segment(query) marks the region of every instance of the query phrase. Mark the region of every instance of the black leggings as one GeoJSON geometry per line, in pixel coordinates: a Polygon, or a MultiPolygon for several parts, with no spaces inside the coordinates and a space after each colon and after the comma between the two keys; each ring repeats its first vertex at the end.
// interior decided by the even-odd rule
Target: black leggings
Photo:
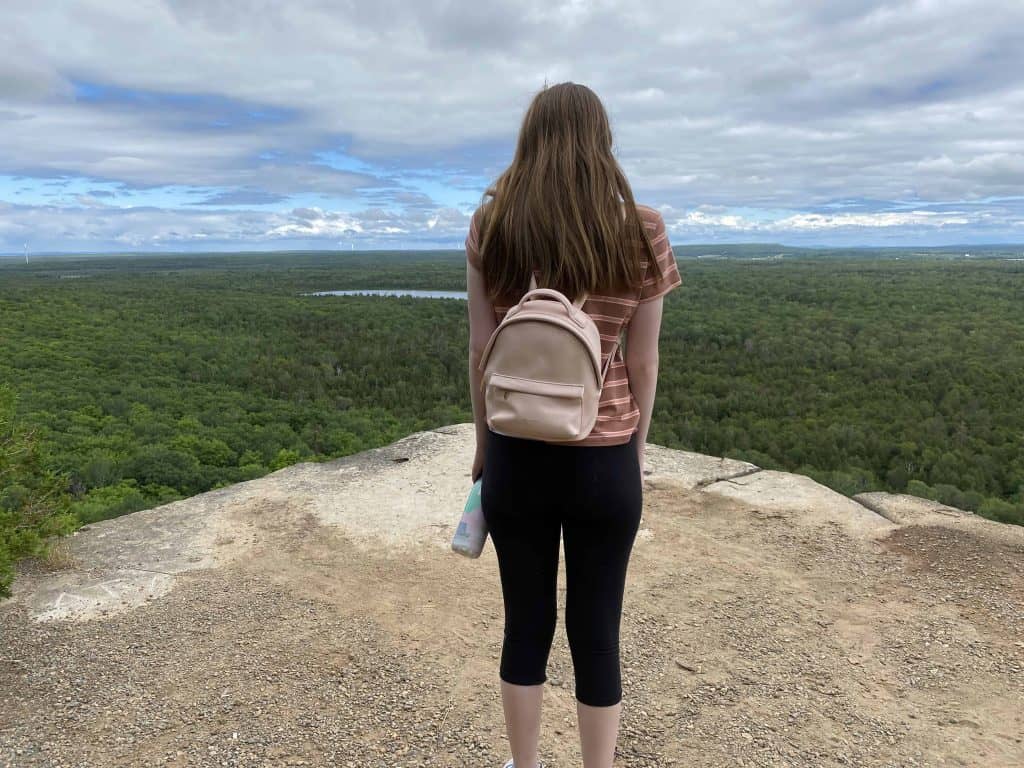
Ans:
{"type": "Polygon", "coordinates": [[[575,675],[575,697],[590,706],[612,706],[622,699],[619,638],[626,570],[642,512],[642,488],[635,432],[628,443],[608,446],[575,446],[503,436],[489,429],[481,493],[482,509],[497,556],[504,601],[504,634],[499,677],[513,684],[530,685],[545,683],[547,662],[556,624],[556,593],[560,532],[564,539],[566,586],[565,624],[575,675]]]}

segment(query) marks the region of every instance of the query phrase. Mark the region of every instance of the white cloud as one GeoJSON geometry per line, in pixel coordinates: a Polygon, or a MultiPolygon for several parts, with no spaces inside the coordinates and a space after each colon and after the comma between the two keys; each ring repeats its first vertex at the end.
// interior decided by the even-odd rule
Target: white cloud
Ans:
{"type": "Polygon", "coordinates": [[[297,210],[292,212],[293,221],[275,226],[266,232],[266,237],[306,237],[319,238],[323,237],[332,238],[340,235],[365,232],[362,225],[351,217],[338,213],[326,212],[318,208],[297,210]]]}
{"type": "Polygon", "coordinates": [[[793,239],[818,233],[832,233],[898,229],[910,232],[954,230],[961,234],[969,232],[972,227],[977,231],[985,230],[995,225],[1005,232],[1024,223],[1024,205],[1018,203],[1015,207],[1003,208],[997,217],[984,210],[914,210],[874,212],[800,213],[768,219],[753,219],[733,214],[711,213],[701,209],[688,211],[666,210],[661,211],[672,236],[687,239],[695,235],[724,231],[748,235],[761,235],[793,239]]]}
{"type": "MultiPolygon", "coordinates": [[[[798,232],[959,226],[953,219],[888,211],[894,201],[912,200],[921,212],[937,201],[965,201],[1020,194],[1024,183],[1024,45],[1024,4],[992,0],[936,3],[849,2],[822,4],[778,0],[762,3],[543,0],[335,3],[320,0],[267,3],[260,0],[57,0],[45,3],[7,3],[0,10],[0,174],[42,178],[60,174],[143,187],[172,186],[227,190],[212,200],[282,198],[324,196],[323,218],[291,220],[286,199],[264,238],[410,234],[443,237],[457,225],[444,210],[465,207],[509,161],[524,108],[544,80],[572,79],[592,86],[612,116],[617,152],[640,201],[703,214],[680,225],[740,232],[769,226],[798,232]],[[367,202],[403,210],[408,221],[367,228],[360,214],[329,214],[344,201],[367,202]],[[319,151],[341,149],[374,165],[374,170],[344,170],[311,161],[319,151]],[[825,215],[818,210],[835,199],[873,200],[878,210],[825,215]],[[409,170],[441,171],[436,187],[412,184],[409,170]],[[124,90],[91,99],[77,82],[124,90]],[[750,220],[730,209],[792,212],[750,220]],[[722,206],[715,215],[700,205],[722,206]]],[[[204,228],[249,232],[247,221],[267,219],[267,212],[187,214],[167,208],[162,218],[199,231],[176,231],[183,239],[212,237],[204,228]]],[[[78,211],[62,218],[83,222],[83,231],[61,230],[85,241],[95,229],[78,211]]],[[[139,215],[109,219],[125,226],[144,226],[139,215]]],[[[1012,214],[1003,229],[1018,226],[1012,214]]]]}
{"type": "Polygon", "coordinates": [[[934,227],[969,224],[970,220],[966,216],[958,215],[942,214],[926,211],[895,212],[855,214],[850,213],[838,214],[798,214],[773,222],[771,228],[778,231],[797,230],[817,230],[850,227],[872,228],[883,227],[923,226],[934,227]]]}
{"type": "Polygon", "coordinates": [[[0,201],[0,244],[8,244],[1,251],[20,252],[22,243],[30,242],[32,250],[43,252],[57,250],[98,251],[107,249],[144,248],[176,249],[200,242],[209,247],[247,246],[266,244],[282,247],[297,245],[325,248],[337,244],[339,238],[369,247],[408,247],[410,233],[430,231],[430,238],[420,245],[453,248],[461,246],[469,218],[453,208],[434,211],[435,226],[429,229],[426,215],[421,212],[396,213],[378,209],[366,209],[355,214],[312,208],[298,208],[287,211],[242,211],[201,208],[189,209],[166,209],[151,207],[125,208],[106,205],[94,199],[85,199],[75,206],[13,206],[0,201]]]}

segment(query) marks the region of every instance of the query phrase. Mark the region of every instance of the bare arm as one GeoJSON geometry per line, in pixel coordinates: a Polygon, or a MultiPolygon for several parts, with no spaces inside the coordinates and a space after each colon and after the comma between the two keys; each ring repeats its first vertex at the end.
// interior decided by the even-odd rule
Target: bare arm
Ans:
{"type": "Polygon", "coordinates": [[[481,472],[487,445],[487,428],[484,398],[480,388],[483,375],[478,369],[483,350],[497,325],[492,304],[486,295],[482,273],[467,259],[467,278],[468,314],[470,330],[469,353],[469,377],[476,435],[476,450],[471,479],[475,482],[481,472]]]}
{"type": "Polygon", "coordinates": [[[658,347],[664,298],[660,296],[652,300],[643,302],[638,305],[627,327],[624,360],[626,366],[630,389],[637,403],[640,412],[637,435],[638,456],[643,471],[645,449],[655,397],[659,365],[658,347]]]}

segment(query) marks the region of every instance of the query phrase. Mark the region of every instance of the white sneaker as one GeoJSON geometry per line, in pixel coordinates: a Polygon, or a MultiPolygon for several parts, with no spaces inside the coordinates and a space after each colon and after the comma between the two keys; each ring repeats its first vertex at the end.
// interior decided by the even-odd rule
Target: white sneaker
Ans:
{"type": "MultiPolygon", "coordinates": [[[[513,760],[509,759],[504,765],[503,768],[515,768],[513,760]]],[[[546,768],[546,764],[541,761],[538,764],[538,768],[546,768]]]]}

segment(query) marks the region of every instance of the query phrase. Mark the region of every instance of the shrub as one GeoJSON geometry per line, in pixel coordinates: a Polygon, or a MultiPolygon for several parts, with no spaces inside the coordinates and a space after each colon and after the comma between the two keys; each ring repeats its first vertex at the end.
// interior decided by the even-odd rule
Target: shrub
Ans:
{"type": "Polygon", "coordinates": [[[46,556],[52,543],[48,538],[71,532],[77,525],[77,519],[69,508],[71,499],[67,490],[68,479],[45,468],[43,453],[35,433],[20,426],[15,419],[17,397],[9,386],[0,384],[0,598],[10,596],[15,564],[19,559],[29,556],[46,556]]]}

